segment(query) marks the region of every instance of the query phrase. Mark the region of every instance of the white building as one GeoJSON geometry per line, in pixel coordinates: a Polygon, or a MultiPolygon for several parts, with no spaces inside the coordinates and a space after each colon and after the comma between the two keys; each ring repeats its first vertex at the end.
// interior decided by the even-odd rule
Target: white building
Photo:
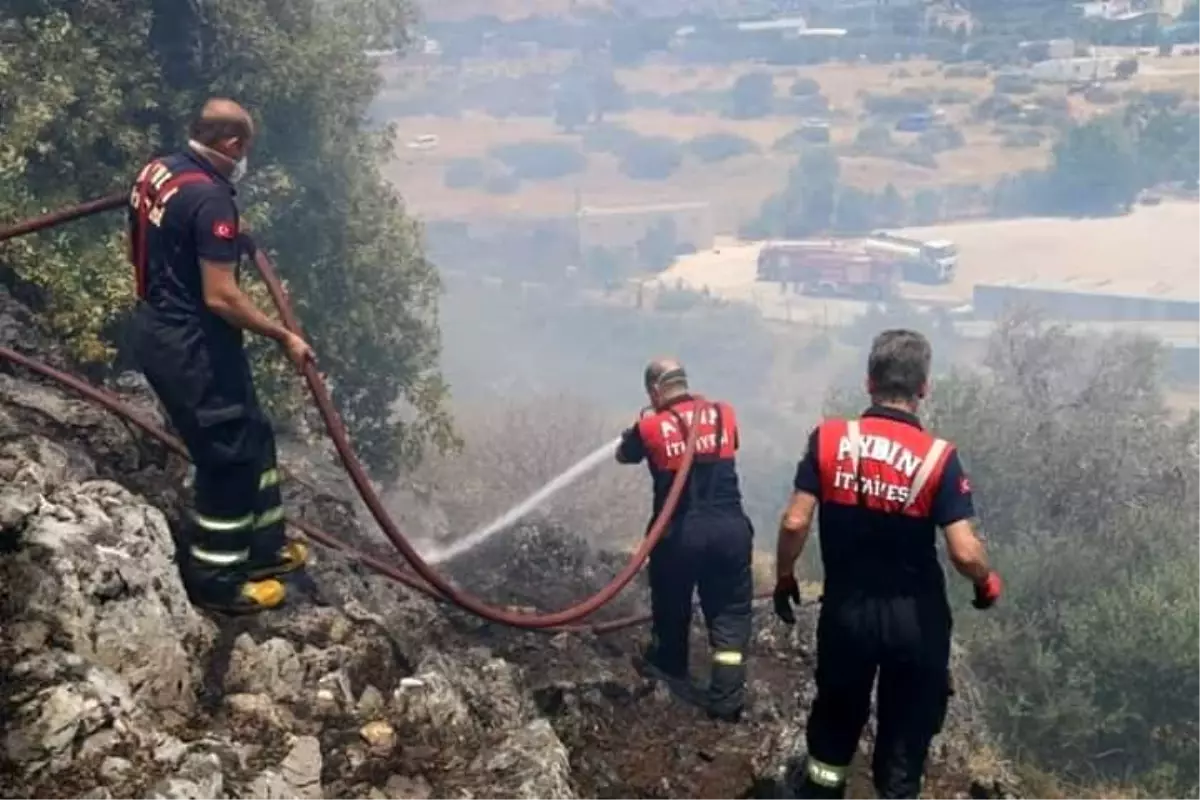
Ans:
{"type": "Polygon", "coordinates": [[[1092,57],[1051,59],[1034,64],[1027,69],[1026,74],[1033,79],[1038,81],[1070,83],[1084,81],[1103,81],[1112,80],[1116,74],[1116,67],[1123,59],[1116,57],[1098,57],[1092,57]]]}

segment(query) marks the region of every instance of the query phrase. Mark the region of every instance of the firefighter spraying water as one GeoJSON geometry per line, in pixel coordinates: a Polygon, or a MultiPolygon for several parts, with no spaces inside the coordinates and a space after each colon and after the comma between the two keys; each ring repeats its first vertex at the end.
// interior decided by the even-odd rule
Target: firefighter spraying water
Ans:
{"type": "Polygon", "coordinates": [[[751,567],[753,528],[743,509],[735,459],[740,440],[735,412],[728,403],[701,404],[689,392],[688,377],[682,365],[673,359],[660,359],[647,366],[643,382],[651,404],[637,423],[624,432],[616,460],[630,465],[646,460],[653,484],[656,515],[663,503],[667,490],[680,470],[686,432],[692,430],[696,438],[696,462],[672,528],[650,557],[650,575],[652,615],[652,643],[645,656],[645,666],[654,674],[676,683],[687,683],[693,595],[697,589],[709,635],[711,666],[706,705],[710,717],[737,722],[745,704],[746,658],[751,635],[753,584],[751,567]]]}

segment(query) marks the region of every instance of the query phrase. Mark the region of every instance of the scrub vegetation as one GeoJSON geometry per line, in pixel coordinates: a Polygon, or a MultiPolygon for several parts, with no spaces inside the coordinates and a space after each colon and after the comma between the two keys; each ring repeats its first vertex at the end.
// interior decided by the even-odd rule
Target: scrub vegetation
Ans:
{"type": "Polygon", "coordinates": [[[1198,749],[1196,699],[1200,694],[1198,575],[1198,423],[1196,414],[1174,420],[1165,407],[1160,375],[1163,353],[1150,341],[1116,339],[1087,342],[1050,327],[1014,320],[991,341],[982,372],[961,373],[940,382],[928,417],[937,431],[959,443],[978,498],[978,510],[992,554],[1007,583],[1003,612],[992,616],[959,614],[960,633],[983,684],[996,729],[1011,746],[1009,754],[1055,772],[1073,782],[1120,781],[1149,796],[1196,796],[1198,749]]]}

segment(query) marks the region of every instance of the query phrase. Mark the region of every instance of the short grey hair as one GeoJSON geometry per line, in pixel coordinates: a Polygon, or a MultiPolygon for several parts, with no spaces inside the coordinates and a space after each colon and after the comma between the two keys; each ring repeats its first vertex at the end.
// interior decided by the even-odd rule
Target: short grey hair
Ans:
{"type": "Polygon", "coordinates": [[[931,345],[925,336],[915,331],[904,329],[889,329],[878,334],[873,341],[868,359],[868,373],[873,399],[884,401],[913,401],[919,397],[929,378],[932,355],[931,345]]]}
{"type": "Polygon", "coordinates": [[[657,389],[661,391],[686,391],[688,384],[687,374],[682,364],[671,358],[659,358],[649,363],[644,372],[644,384],[647,391],[657,389]]]}

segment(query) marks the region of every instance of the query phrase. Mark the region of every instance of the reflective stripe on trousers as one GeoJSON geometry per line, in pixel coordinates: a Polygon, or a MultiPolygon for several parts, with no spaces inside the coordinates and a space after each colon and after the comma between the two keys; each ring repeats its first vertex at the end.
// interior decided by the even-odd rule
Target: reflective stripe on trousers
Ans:
{"type": "Polygon", "coordinates": [[[247,561],[251,556],[250,537],[254,532],[283,523],[284,513],[279,490],[280,476],[279,468],[272,465],[260,474],[258,482],[258,496],[256,502],[258,506],[271,505],[259,514],[247,514],[234,518],[220,518],[192,511],[192,517],[201,534],[201,542],[191,546],[190,551],[195,559],[216,567],[230,567],[247,561]]]}
{"type": "Polygon", "coordinates": [[[809,757],[807,761],[806,773],[809,779],[817,785],[828,787],[836,787],[845,782],[846,767],[839,767],[825,763],[809,757]]]}
{"type": "Polygon", "coordinates": [[[196,526],[202,534],[202,544],[192,544],[190,548],[191,555],[198,560],[214,566],[225,567],[243,562],[249,558],[250,552],[246,536],[254,522],[254,514],[249,514],[234,518],[220,518],[203,515],[193,511],[191,515],[196,526]]]}
{"type": "Polygon", "coordinates": [[[712,656],[713,663],[722,666],[740,666],[743,662],[743,656],[741,652],[729,650],[724,650],[720,651],[715,651],[712,656]]]}

